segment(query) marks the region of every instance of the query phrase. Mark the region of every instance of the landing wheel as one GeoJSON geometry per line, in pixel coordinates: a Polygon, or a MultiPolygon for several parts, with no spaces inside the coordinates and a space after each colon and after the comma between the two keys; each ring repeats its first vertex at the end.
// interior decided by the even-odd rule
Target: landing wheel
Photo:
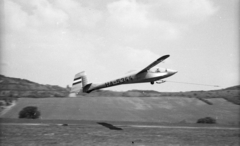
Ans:
{"type": "Polygon", "coordinates": [[[153,85],[155,83],[153,82],[149,82],[153,85]]]}

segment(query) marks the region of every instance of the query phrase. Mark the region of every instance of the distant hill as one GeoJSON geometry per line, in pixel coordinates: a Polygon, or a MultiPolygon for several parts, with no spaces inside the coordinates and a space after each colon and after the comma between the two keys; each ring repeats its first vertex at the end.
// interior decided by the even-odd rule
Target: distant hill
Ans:
{"type": "MultiPolygon", "coordinates": [[[[131,90],[123,92],[114,91],[108,90],[98,90],[93,92],[89,94],[83,93],[78,96],[97,97],[101,96],[104,97],[179,97],[196,98],[207,104],[212,104],[206,99],[217,98],[222,98],[232,103],[240,105],[240,85],[235,86],[219,90],[201,91],[174,92],[160,92],[152,90],[131,90]]],[[[38,98],[61,97],[69,97],[69,93],[70,89],[69,87],[64,88],[59,86],[53,85],[44,85],[40,84],[24,79],[8,77],[0,75],[0,98],[12,97],[17,98],[27,97],[30,98],[38,98]]]]}
{"type": "Polygon", "coordinates": [[[225,90],[240,90],[240,85],[236,85],[238,86],[229,87],[224,89],[225,90]]]}
{"type": "Polygon", "coordinates": [[[55,97],[65,97],[69,95],[69,89],[54,85],[44,85],[40,84],[24,79],[9,77],[5,77],[7,76],[0,75],[0,97],[15,97],[19,98],[24,97],[38,98],[55,97]]]}

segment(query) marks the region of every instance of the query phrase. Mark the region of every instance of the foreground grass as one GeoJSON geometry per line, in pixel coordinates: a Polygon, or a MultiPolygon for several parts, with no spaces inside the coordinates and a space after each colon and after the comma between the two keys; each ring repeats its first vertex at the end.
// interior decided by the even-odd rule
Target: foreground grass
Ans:
{"type": "MultiPolygon", "coordinates": [[[[119,131],[114,130],[110,130],[97,124],[93,121],[70,121],[68,126],[62,126],[58,123],[67,122],[65,121],[55,121],[43,121],[41,125],[25,125],[23,121],[19,123],[15,122],[15,124],[6,123],[2,123],[1,130],[0,146],[13,146],[17,145],[28,146],[66,146],[91,146],[95,145],[102,146],[128,146],[132,145],[145,146],[172,145],[177,146],[206,146],[204,145],[213,146],[223,146],[227,145],[238,146],[239,144],[239,129],[219,129],[197,128],[194,129],[190,128],[175,128],[171,126],[163,128],[150,127],[146,128],[142,127],[134,127],[128,126],[136,123],[113,123],[116,124],[122,125],[123,130],[119,131]]],[[[27,121],[31,124],[31,119],[27,121]]],[[[144,124],[142,123],[137,123],[140,124],[144,124]]]]}

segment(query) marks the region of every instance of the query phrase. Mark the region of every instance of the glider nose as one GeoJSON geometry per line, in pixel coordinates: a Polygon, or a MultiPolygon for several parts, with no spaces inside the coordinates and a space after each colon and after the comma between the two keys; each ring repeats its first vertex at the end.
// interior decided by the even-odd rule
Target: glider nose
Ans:
{"type": "Polygon", "coordinates": [[[177,73],[179,71],[176,70],[168,69],[168,72],[172,75],[177,73]]]}

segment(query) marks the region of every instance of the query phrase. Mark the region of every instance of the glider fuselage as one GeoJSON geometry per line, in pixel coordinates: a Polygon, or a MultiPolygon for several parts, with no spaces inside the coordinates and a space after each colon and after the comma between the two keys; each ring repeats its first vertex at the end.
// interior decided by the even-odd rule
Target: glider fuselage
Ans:
{"type": "Polygon", "coordinates": [[[93,84],[88,90],[87,88],[87,92],[91,92],[91,91],[100,89],[110,87],[119,85],[124,84],[144,83],[148,82],[152,82],[160,80],[168,77],[171,76],[177,72],[178,71],[167,69],[165,69],[165,72],[157,72],[149,71],[138,74],[134,74],[130,75],[120,78],[107,82],[100,84],[95,85],[93,84]]]}
{"type": "Polygon", "coordinates": [[[143,69],[136,73],[120,78],[107,82],[100,84],[87,83],[87,78],[84,71],[82,72],[77,73],[74,77],[73,85],[70,92],[73,93],[77,93],[77,94],[81,92],[84,93],[89,93],[95,90],[119,85],[124,84],[144,83],[149,82],[152,84],[154,84],[154,82],[168,77],[173,75],[173,74],[177,73],[177,71],[163,68],[155,67],[156,65],[163,61],[171,55],[164,55],[153,62],[143,69]]]}

